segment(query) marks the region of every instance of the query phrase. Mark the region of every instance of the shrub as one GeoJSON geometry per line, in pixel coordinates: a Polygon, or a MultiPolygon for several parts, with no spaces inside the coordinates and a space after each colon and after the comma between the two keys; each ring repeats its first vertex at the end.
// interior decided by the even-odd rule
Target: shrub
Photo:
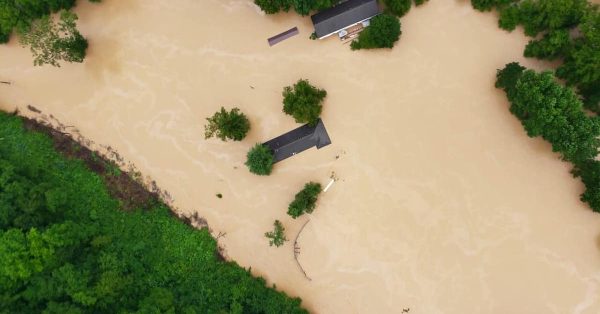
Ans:
{"type": "Polygon", "coordinates": [[[289,204],[288,210],[288,214],[295,219],[305,213],[312,213],[316,206],[318,196],[321,192],[322,188],[319,183],[310,182],[305,185],[303,189],[295,195],[295,199],[289,204]]]}
{"type": "Polygon", "coordinates": [[[208,123],[205,127],[205,138],[207,139],[215,136],[223,141],[230,139],[237,141],[241,141],[246,135],[250,128],[250,123],[246,116],[237,108],[233,108],[229,113],[221,106],[221,110],[217,112],[211,117],[206,119],[208,123]]]}
{"type": "Polygon", "coordinates": [[[271,246],[276,245],[274,246],[278,247],[284,244],[284,242],[288,240],[285,235],[285,229],[279,220],[275,220],[274,224],[274,230],[265,233],[265,237],[269,239],[269,245],[271,246]]]}
{"type": "Polygon", "coordinates": [[[308,80],[301,79],[292,87],[288,86],[283,89],[283,112],[294,117],[295,121],[298,123],[307,123],[314,126],[317,122],[322,111],[322,103],[327,94],[326,90],[319,89],[311,85],[308,80]]]}
{"type": "Polygon", "coordinates": [[[258,143],[247,153],[247,160],[245,164],[249,169],[249,171],[255,174],[260,175],[268,175],[272,172],[273,162],[274,157],[272,151],[266,146],[262,144],[258,143]]]}
{"type": "Polygon", "coordinates": [[[401,26],[399,21],[395,16],[387,14],[381,14],[371,19],[370,26],[361,32],[358,38],[351,43],[351,50],[365,49],[388,48],[392,48],[395,42],[399,39],[401,32],[401,26]]]}

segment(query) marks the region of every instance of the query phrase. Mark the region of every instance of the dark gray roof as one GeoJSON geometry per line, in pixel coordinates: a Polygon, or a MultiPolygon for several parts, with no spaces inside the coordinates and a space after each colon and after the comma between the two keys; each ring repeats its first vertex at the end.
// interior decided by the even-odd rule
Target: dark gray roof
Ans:
{"type": "Polygon", "coordinates": [[[324,125],[320,118],[315,126],[311,126],[307,124],[300,127],[264,143],[268,147],[274,152],[274,163],[283,160],[303,151],[315,146],[319,149],[328,145],[332,143],[331,142],[324,125]]]}
{"type": "Polygon", "coordinates": [[[282,41],[291,37],[299,34],[299,31],[297,27],[294,27],[290,29],[277,35],[267,39],[270,46],[272,46],[282,41]]]}
{"type": "Polygon", "coordinates": [[[376,0],[348,0],[328,9],[322,11],[310,17],[315,28],[315,32],[318,38],[322,37],[379,14],[379,8],[376,0]]]}

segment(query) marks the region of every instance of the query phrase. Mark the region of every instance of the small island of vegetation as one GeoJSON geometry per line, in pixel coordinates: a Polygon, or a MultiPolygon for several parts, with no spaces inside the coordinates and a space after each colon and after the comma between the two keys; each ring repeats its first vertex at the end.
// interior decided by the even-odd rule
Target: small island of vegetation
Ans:
{"type": "Polygon", "coordinates": [[[294,219],[306,213],[311,213],[314,211],[318,197],[322,190],[321,183],[310,182],[305,184],[304,188],[296,194],[294,199],[289,205],[287,213],[294,219]]]}

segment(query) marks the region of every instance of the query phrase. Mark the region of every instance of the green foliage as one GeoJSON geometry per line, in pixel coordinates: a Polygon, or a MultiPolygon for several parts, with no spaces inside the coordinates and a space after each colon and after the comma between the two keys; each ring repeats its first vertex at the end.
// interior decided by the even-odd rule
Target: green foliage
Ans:
{"type": "Polygon", "coordinates": [[[565,29],[549,31],[542,39],[529,41],[524,52],[525,57],[552,60],[559,58],[564,55],[566,51],[571,45],[569,30],[565,29]]]}
{"type": "Polygon", "coordinates": [[[205,127],[205,138],[207,139],[215,136],[223,141],[230,139],[237,141],[241,141],[246,135],[250,128],[250,123],[246,116],[237,108],[233,108],[229,113],[222,106],[220,110],[211,117],[206,119],[208,123],[205,127]]]}
{"type": "Polygon", "coordinates": [[[292,7],[299,15],[305,16],[316,10],[321,10],[332,6],[339,2],[338,0],[254,0],[254,3],[261,8],[261,10],[268,14],[273,14],[277,13],[281,11],[288,12],[292,7]]]}
{"type": "Polygon", "coordinates": [[[395,16],[387,14],[381,14],[371,19],[370,26],[361,32],[358,38],[351,43],[351,50],[365,49],[388,48],[392,48],[395,42],[399,39],[401,32],[401,28],[400,21],[395,16]]]}
{"type": "Polygon", "coordinates": [[[291,0],[254,0],[254,3],[261,8],[262,11],[268,14],[274,14],[283,11],[287,12],[291,8],[291,4],[292,6],[291,0]]]}
{"type": "Polygon", "coordinates": [[[511,103],[510,111],[519,119],[530,137],[540,136],[552,144],[553,151],[561,153],[563,159],[575,163],[595,158],[598,153],[600,130],[600,121],[594,117],[587,116],[583,110],[583,105],[573,90],[558,83],[551,72],[544,72],[539,74],[531,70],[525,70],[511,89],[511,82],[514,77],[511,73],[516,73],[516,71],[506,69],[499,72],[497,85],[505,90],[511,103]]]}
{"type": "Polygon", "coordinates": [[[422,5],[423,4],[428,1],[430,0],[414,0],[415,5],[418,6],[422,5]]]}
{"type": "Polygon", "coordinates": [[[582,36],[574,40],[574,45],[564,57],[564,62],[557,70],[557,76],[566,80],[567,84],[587,90],[588,95],[592,88],[600,89],[600,12],[597,7],[588,12],[583,19],[579,28],[582,36]]]}
{"type": "Polygon", "coordinates": [[[517,1],[515,0],[471,0],[472,6],[476,9],[480,11],[488,11],[496,7],[503,7],[511,3],[517,1]]]}
{"type": "Polygon", "coordinates": [[[298,123],[307,123],[311,125],[316,125],[322,111],[322,103],[327,94],[326,91],[311,85],[308,80],[301,79],[292,86],[285,87],[283,91],[283,112],[294,117],[295,121],[298,123]]]}
{"type": "Polygon", "coordinates": [[[385,5],[387,9],[390,13],[400,17],[404,16],[410,9],[412,4],[412,0],[384,0],[385,5]]]}
{"type": "Polygon", "coordinates": [[[579,23],[588,8],[587,0],[523,0],[507,8],[501,12],[501,27],[507,30],[513,30],[515,25],[520,24],[524,27],[525,33],[529,36],[535,36],[539,33],[548,30],[554,30],[564,28],[571,28],[579,23]]]}
{"type": "Polygon", "coordinates": [[[274,156],[272,151],[266,146],[262,144],[258,143],[247,153],[247,160],[245,164],[249,169],[250,172],[259,175],[268,175],[272,172],[274,156]]]}
{"type": "MultiPolygon", "coordinates": [[[[75,5],[75,0],[0,0],[0,42],[7,42],[13,29],[27,29],[33,21],[55,12],[62,10],[67,10],[71,8],[75,5]]],[[[90,2],[101,2],[98,0],[90,0],[90,2]]]]}
{"type": "Polygon", "coordinates": [[[506,65],[504,69],[497,71],[497,79],[495,85],[496,88],[500,88],[504,90],[508,94],[510,98],[515,91],[516,84],[522,75],[526,68],[517,63],[518,62],[513,62],[506,65]]]}
{"type": "Polygon", "coordinates": [[[592,5],[585,0],[538,0],[506,1],[513,2],[509,6],[501,0],[472,0],[473,6],[481,10],[495,7],[500,10],[499,26],[504,29],[510,31],[514,30],[518,25],[522,25],[526,34],[533,37],[543,34],[541,39],[537,38],[529,42],[523,54],[527,57],[532,57],[540,59],[554,60],[558,59],[563,61],[556,71],[558,77],[564,79],[567,85],[576,87],[582,97],[586,108],[600,114],[600,10],[598,5],[592,5]]]}
{"type": "Polygon", "coordinates": [[[58,24],[53,21],[50,16],[45,16],[33,23],[27,28],[20,29],[20,41],[23,46],[29,46],[34,58],[34,64],[38,66],[48,64],[59,67],[59,61],[74,62],[83,62],[88,45],[87,40],[80,34],[76,28],[76,23],[77,17],[74,13],[67,11],[62,11],[60,15],[60,20],[58,24]]]}
{"type": "Polygon", "coordinates": [[[586,188],[585,192],[581,196],[581,200],[589,204],[592,209],[596,212],[600,213],[600,162],[596,160],[588,160],[583,162],[576,164],[572,174],[576,177],[580,177],[586,188]]]}
{"type": "Polygon", "coordinates": [[[158,203],[144,210],[122,211],[119,202],[110,196],[102,179],[85,167],[82,161],[63,157],[54,151],[53,144],[49,138],[39,133],[25,131],[19,118],[0,113],[0,192],[0,300],[3,313],[229,313],[233,309],[245,313],[308,313],[300,307],[300,300],[288,298],[285,294],[266,287],[264,279],[252,277],[250,273],[233,262],[223,262],[216,256],[217,246],[207,229],[196,230],[173,218],[167,207],[158,203]]]}
{"type": "Polygon", "coordinates": [[[520,13],[518,7],[515,5],[510,5],[500,11],[499,26],[501,28],[508,31],[513,31],[520,22],[520,13]]]}
{"type": "Polygon", "coordinates": [[[274,246],[278,247],[284,244],[284,242],[288,240],[285,235],[285,229],[282,224],[279,220],[275,220],[274,225],[274,229],[275,230],[264,233],[265,237],[269,239],[269,245],[271,246],[276,245],[274,246]]]}
{"type": "Polygon", "coordinates": [[[308,182],[301,191],[296,194],[294,199],[289,205],[287,214],[295,219],[305,213],[312,213],[315,208],[318,197],[322,190],[320,183],[308,182]]]}

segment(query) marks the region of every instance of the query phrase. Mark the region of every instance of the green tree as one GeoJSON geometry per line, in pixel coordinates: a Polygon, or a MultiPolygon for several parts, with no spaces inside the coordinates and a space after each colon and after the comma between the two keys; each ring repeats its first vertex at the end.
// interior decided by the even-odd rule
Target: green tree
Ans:
{"type": "Polygon", "coordinates": [[[305,213],[312,213],[315,208],[318,197],[322,190],[321,184],[313,182],[308,182],[301,191],[296,194],[294,200],[289,204],[287,213],[294,219],[300,216],[305,213]]]}
{"type": "Polygon", "coordinates": [[[576,177],[580,177],[586,188],[585,192],[581,196],[581,200],[589,204],[592,209],[596,212],[600,213],[600,162],[596,160],[592,160],[590,159],[576,164],[572,174],[576,177]]]}
{"type": "Polygon", "coordinates": [[[268,14],[274,14],[283,11],[288,12],[291,7],[291,0],[254,0],[254,3],[261,8],[262,11],[268,14]]]}
{"type": "Polygon", "coordinates": [[[307,123],[314,126],[317,123],[322,111],[322,103],[327,94],[326,91],[311,85],[308,80],[301,79],[292,86],[285,87],[283,91],[283,112],[294,117],[295,121],[298,123],[307,123]]]}
{"type": "Polygon", "coordinates": [[[594,9],[586,14],[580,27],[581,35],[579,38],[575,39],[573,47],[565,57],[564,62],[557,70],[557,76],[566,80],[568,84],[577,86],[581,85],[586,86],[596,84],[600,82],[600,13],[595,6],[594,9]]]}
{"type": "Polygon", "coordinates": [[[511,104],[510,111],[520,119],[527,133],[531,137],[541,136],[552,144],[553,151],[561,153],[563,159],[576,163],[596,157],[598,153],[600,130],[600,121],[594,117],[587,116],[583,110],[583,104],[573,90],[558,83],[551,72],[537,73],[531,70],[526,70],[522,73],[513,88],[514,77],[518,75],[518,65],[510,64],[508,67],[498,73],[497,85],[505,90],[511,104]]]}
{"type": "Polygon", "coordinates": [[[504,90],[507,94],[509,99],[512,99],[512,95],[514,94],[516,85],[526,68],[522,66],[517,62],[513,62],[506,65],[504,69],[497,71],[497,79],[495,85],[496,88],[500,88],[504,90]]]}
{"type": "Polygon", "coordinates": [[[392,48],[395,42],[399,39],[401,32],[401,26],[399,21],[395,16],[386,14],[381,14],[371,19],[370,26],[361,32],[358,38],[351,43],[351,50],[365,49],[386,48],[392,48]]]}
{"type": "Polygon", "coordinates": [[[415,5],[418,6],[422,5],[423,4],[428,1],[430,0],[414,0],[415,5]]]}
{"type": "Polygon", "coordinates": [[[529,41],[525,49],[524,54],[525,57],[541,59],[554,60],[562,57],[571,46],[571,41],[569,31],[568,29],[560,29],[551,31],[544,35],[542,39],[529,41]]]}
{"type": "Polygon", "coordinates": [[[496,7],[503,7],[513,2],[518,1],[516,0],[471,0],[472,6],[476,9],[480,11],[488,11],[496,7]]]}
{"type": "Polygon", "coordinates": [[[215,136],[223,141],[230,139],[237,141],[241,141],[247,134],[250,128],[250,123],[246,116],[237,108],[233,108],[229,113],[222,106],[220,111],[216,112],[213,116],[206,119],[208,123],[205,127],[205,138],[207,139],[215,136]]]}
{"type": "Polygon", "coordinates": [[[284,242],[288,240],[285,235],[285,229],[282,224],[279,220],[275,220],[274,224],[274,229],[275,230],[264,233],[265,237],[269,239],[269,245],[271,246],[276,245],[274,246],[278,247],[284,244],[284,242]]]}
{"type": "Polygon", "coordinates": [[[274,160],[273,152],[266,146],[262,144],[258,143],[247,153],[247,160],[245,164],[249,169],[250,172],[259,175],[269,175],[272,171],[274,160]]]}
{"type": "Polygon", "coordinates": [[[405,15],[410,9],[412,4],[412,0],[384,0],[385,5],[389,12],[399,17],[401,17],[405,15]]]}
{"type": "Polygon", "coordinates": [[[303,16],[305,16],[316,10],[321,10],[332,6],[339,2],[338,0],[254,0],[254,3],[262,9],[265,13],[270,14],[274,14],[283,11],[288,12],[292,7],[295,12],[303,16]]]}
{"type": "Polygon", "coordinates": [[[88,45],[87,40],[80,34],[76,28],[76,23],[77,17],[74,13],[62,10],[58,24],[54,23],[50,16],[45,16],[33,23],[28,27],[20,30],[20,38],[22,46],[29,46],[34,58],[34,64],[38,66],[48,64],[59,67],[60,61],[73,62],[83,62],[88,45]]]}
{"type": "Polygon", "coordinates": [[[499,19],[498,23],[499,27],[507,31],[513,31],[520,22],[521,21],[520,12],[518,6],[514,5],[509,5],[501,10],[499,19]]]}

